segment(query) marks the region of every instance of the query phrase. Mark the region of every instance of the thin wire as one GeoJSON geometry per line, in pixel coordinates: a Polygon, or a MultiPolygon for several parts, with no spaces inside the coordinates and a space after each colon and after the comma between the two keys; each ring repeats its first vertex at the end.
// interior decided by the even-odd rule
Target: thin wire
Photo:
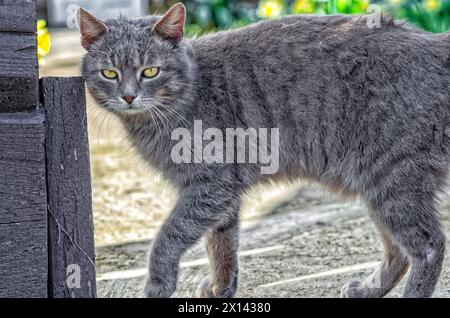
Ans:
{"type": "Polygon", "coordinates": [[[60,238],[60,234],[61,230],[64,234],[68,235],[67,236],[75,247],[87,258],[92,265],[93,265],[94,269],[96,269],[96,267],[95,263],[83,249],[77,244],[73,238],[62,226],[56,217],[51,211],[49,206],[47,206],[48,213],[50,214],[55,221],[58,227],[58,244],[59,246],[60,238]]]}

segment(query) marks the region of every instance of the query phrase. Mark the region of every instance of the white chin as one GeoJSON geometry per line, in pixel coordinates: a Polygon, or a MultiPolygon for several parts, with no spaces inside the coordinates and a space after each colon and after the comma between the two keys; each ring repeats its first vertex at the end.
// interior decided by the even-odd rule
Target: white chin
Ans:
{"type": "Polygon", "coordinates": [[[145,108],[144,110],[139,108],[132,108],[126,107],[128,108],[123,107],[125,108],[116,108],[115,107],[114,112],[121,114],[132,115],[136,114],[140,114],[145,113],[145,108]]]}

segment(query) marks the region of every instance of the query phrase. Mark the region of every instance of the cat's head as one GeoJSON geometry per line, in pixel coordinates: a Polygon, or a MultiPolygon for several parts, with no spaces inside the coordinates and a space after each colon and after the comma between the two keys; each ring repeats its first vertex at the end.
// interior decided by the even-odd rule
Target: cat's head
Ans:
{"type": "Polygon", "coordinates": [[[176,107],[180,107],[191,92],[194,73],[192,59],[192,51],[187,41],[183,40],[183,31],[186,13],[183,5],[179,3],[170,8],[164,16],[154,16],[132,19],[120,18],[101,21],[81,8],[78,13],[78,19],[81,35],[81,44],[87,51],[82,64],[82,72],[87,84],[87,88],[98,104],[121,116],[146,116],[163,113],[169,114],[177,111],[176,107]]]}

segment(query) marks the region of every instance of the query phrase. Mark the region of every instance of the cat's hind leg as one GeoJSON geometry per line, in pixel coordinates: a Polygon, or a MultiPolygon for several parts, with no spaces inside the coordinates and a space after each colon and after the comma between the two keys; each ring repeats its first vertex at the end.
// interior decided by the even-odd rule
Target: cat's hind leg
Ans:
{"type": "MultiPolygon", "coordinates": [[[[383,226],[390,240],[399,246],[402,251],[408,256],[411,269],[404,293],[404,297],[431,297],[440,274],[444,257],[445,241],[445,236],[441,229],[436,208],[436,196],[445,179],[445,169],[439,167],[439,163],[430,159],[416,162],[411,159],[407,161],[395,161],[396,165],[388,169],[380,169],[376,184],[370,188],[366,195],[376,221],[383,226]]],[[[357,297],[365,294],[354,293],[347,291],[346,295],[357,297]]],[[[353,291],[357,290],[356,286],[352,286],[353,291]]]]}
{"type": "Polygon", "coordinates": [[[214,229],[205,236],[205,245],[209,257],[211,269],[211,277],[204,280],[200,285],[195,296],[202,297],[209,297],[226,298],[233,297],[236,291],[238,282],[238,253],[239,226],[237,216],[236,219],[224,226],[220,226],[214,229]]]}
{"type": "Polygon", "coordinates": [[[377,223],[377,227],[381,235],[384,247],[384,260],[372,274],[362,281],[356,279],[349,282],[342,287],[341,294],[342,298],[380,298],[387,294],[401,279],[407,271],[409,262],[407,258],[398,245],[392,241],[383,225],[377,223]]]}
{"type": "Polygon", "coordinates": [[[418,198],[416,193],[411,193],[410,196],[416,196],[416,200],[409,198],[404,202],[400,199],[394,205],[388,204],[387,209],[380,213],[392,238],[401,245],[403,250],[408,254],[410,261],[411,269],[403,296],[409,298],[413,297],[418,298],[431,297],[433,293],[441,271],[444,256],[445,242],[445,236],[442,231],[434,206],[434,198],[418,198]]]}

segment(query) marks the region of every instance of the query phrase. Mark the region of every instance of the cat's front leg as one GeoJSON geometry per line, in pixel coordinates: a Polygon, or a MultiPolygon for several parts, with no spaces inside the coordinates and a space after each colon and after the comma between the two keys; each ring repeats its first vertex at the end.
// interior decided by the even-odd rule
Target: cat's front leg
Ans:
{"type": "Polygon", "coordinates": [[[175,292],[177,283],[180,259],[184,252],[210,229],[214,228],[218,224],[230,222],[235,216],[235,207],[239,201],[236,191],[232,191],[228,186],[211,181],[211,184],[204,182],[197,186],[192,186],[181,191],[179,199],[174,209],[162,227],[153,244],[150,255],[149,266],[149,275],[146,282],[145,289],[145,295],[152,298],[169,297],[175,292]]]}
{"type": "Polygon", "coordinates": [[[200,285],[195,296],[206,298],[230,298],[234,296],[236,292],[238,281],[238,273],[239,269],[238,264],[239,227],[238,214],[238,210],[236,210],[236,216],[234,220],[228,224],[222,225],[214,229],[205,236],[205,245],[209,256],[211,271],[211,276],[205,279],[200,285]]]}

